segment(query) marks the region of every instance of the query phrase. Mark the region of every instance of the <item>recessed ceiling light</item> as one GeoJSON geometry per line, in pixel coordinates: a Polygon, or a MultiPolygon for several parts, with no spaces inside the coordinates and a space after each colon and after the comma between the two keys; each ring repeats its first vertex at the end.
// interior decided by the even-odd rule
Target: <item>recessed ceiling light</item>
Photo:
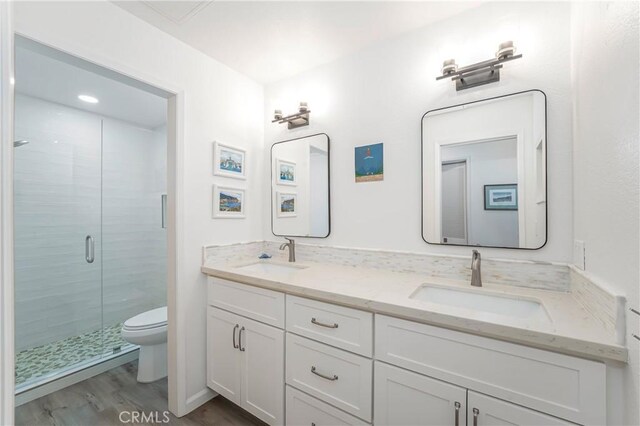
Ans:
{"type": "Polygon", "coordinates": [[[92,96],[88,95],[79,95],[78,97],[81,101],[89,103],[94,104],[98,103],[100,101],[98,99],[92,96]]]}

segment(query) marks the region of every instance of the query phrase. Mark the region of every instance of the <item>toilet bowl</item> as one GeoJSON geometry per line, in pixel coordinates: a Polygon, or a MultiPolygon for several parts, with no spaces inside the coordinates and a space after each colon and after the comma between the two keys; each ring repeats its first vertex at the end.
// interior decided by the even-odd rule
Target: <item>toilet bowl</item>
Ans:
{"type": "Polygon", "coordinates": [[[122,327],[121,335],[124,340],[140,347],[139,356],[137,381],[143,383],[148,383],[158,380],[167,376],[167,306],[141,313],[127,320],[122,327]]]}

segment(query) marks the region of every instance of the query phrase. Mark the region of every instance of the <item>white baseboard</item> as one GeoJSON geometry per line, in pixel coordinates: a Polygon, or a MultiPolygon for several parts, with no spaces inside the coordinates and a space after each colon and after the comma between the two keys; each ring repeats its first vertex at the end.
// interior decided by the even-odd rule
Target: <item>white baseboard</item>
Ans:
{"type": "Polygon", "coordinates": [[[206,388],[187,398],[185,405],[185,412],[181,415],[185,415],[196,409],[205,403],[219,395],[217,393],[208,388],[206,388]]]}

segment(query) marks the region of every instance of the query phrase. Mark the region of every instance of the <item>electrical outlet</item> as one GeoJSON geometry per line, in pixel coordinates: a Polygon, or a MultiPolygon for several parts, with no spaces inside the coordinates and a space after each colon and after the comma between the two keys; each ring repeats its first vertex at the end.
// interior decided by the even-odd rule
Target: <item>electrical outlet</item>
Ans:
{"type": "Polygon", "coordinates": [[[573,253],[573,264],[578,268],[585,271],[585,259],[586,261],[585,245],[584,241],[580,240],[574,240],[573,253]]]}

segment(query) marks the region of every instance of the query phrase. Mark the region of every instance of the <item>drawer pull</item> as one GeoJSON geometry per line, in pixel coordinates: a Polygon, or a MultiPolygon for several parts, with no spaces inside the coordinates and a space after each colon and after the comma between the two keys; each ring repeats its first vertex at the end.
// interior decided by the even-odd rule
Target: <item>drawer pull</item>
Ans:
{"type": "Polygon", "coordinates": [[[478,419],[479,411],[477,408],[473,408],[473,426],[478,426],[478,419]]]}
{"type": "Polygon", "coordinates": [[[338,380],[338,376],[336,375],[331,376],[325,375],[316,371],[316,367],[314,366],[311,367],[311,372],[316,375],[330,381],[333,381],[338,380]]]}
{"type": "Polygon", "coordinates": [[[238,350],[239,346],[236,342],[236,331],[239,327],[239,325],[237,323],[234,327],[232,332],[233,336],[233,348],[238,350]]]}
{"type": "Polygon", "coordinates": [[[460,403],[456,401],[454,404],[455,410],[455,426],[459,426],[459,413],[461,406],[461,404],[460,403]]]}
{"type": "Polygon", "coordinates": [[[239,350],[244,352],[245,351],[245,347],[242,344],[242,333],[245,329],[245,327],[241,327],[241,328],[238,334],[238,340],[239,350]]]}
{"type": "Polygon", "coordinates": [[[311,323],[316,325],[328,328],[332,328],[333,329],[338,328],[338,324],[337,323],[331,324],[323,323],[316,320],[316,318],[312,318],[311,321],[311,323]]]}

